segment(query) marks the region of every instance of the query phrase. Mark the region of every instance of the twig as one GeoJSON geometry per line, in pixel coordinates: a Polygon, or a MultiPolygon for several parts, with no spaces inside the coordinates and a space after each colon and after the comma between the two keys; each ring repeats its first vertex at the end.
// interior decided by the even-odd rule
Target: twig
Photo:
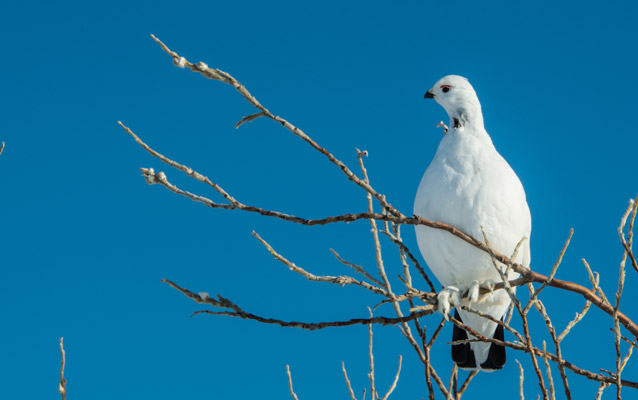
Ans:
{"type": "Polygon", "coordinates": [[[253,231],[252,233],[267,249],[274,258],[287,266],[291,270],[303,276],[310,281],[317,281],[337,284],[342,286],[348,284],[360,286],[375,293],[388,297],[388,292],[381,288],[363,281],[359,281],[349,276],[318,276],[310,273],[290,261],[274,250],[270,244],[263,239],[262,239],[260,235],[253,231]]]}
{"type": "Polygon", "coordinates": [[[5,146],[5,142],[3,140],[0,145],[0,155],[1,155],[3,151],[5,146]]]}
{"type": "Polygon", "coordinates": [[[399,362],[398,369],[392,384],[386,393],[383,397],[382,400],[387,400],[390,395],[395,389],[398,382],[401,370],[402,361],[402,357],[400,354],[399,358],[399,362]]]}
{"type": "MultiPolygon", "coordinates": [[[[375,219],[369,219],[372,233],[378,272],[384,285],[383,285],[386,292],[386,296],[391,301],[396,314],[400,318],[404,316],[401,307],[392,290],[391,285],[386,273],[382,256],[381,247],[378,229],[375,219]]],[[[402,324],[402,333],[410,343],[416,351],[421,361],[425,361],[425,356],[412,334],[410,327],[407,322],[402,324]]],[[[364,177],[364,183],[369,186],[369,180],[365,166],[363,161],[363,157],[367,156],[367,152],[363,152],[357,149],[357,153],[361,170],[364,177]]],[[[366,195],[368,206],[368,212],[373,213],[373,206],[372,195],[369,191],[366,195]]],[[[374,400],[374,395],[371,399],[374,400]]]]}
{"type": "Polygon", "coordinates": [[[611,384],[604,382],[599,385],[599,386],[595,400],[600,400],[602,397],[603,391],[611,384]]]}
{"type": "Polygon", "coordinates": [[[193,313],[193,315],[203,314],[220,315],[242,318],[270,324],[276,324],[285,327],[292,327],[311,330],[323,329],[329,327],[337,327],[355,325],[367,325],[371,323],[385,325],[393,325],[411,321],[413,320],[433,313],[433,310],[429,310],[413,313],[407,316],[398,318],[379,317],[369,318],[357,318],[344,321],[339,321],[312,323],[292,321],[286,321],[275,319],[261,317],[247,312],[229,300],[219,295],[216,300],[203,292],[198,294],[180,286],[169,280],[163,279],[162,281],[198,303],[206,304],[231,311],[217,311],[203,310],[193,313]]]}
{"type": "Polygon", "coordinates": [[[239,129],[238,128],[245,123],[250,122],[261,117],[265,116],[265,112],[261,112],[253,114],[244,117],[235,125],[235,129],[239,129]]]}
{"type": "Polygon", "coordinates": [[[524,376],[524,371],[522,366],[520,362],[517,359],[515,360],[519,367],[519,386],[520,400],[524,400],[524,392],[523,388],[524,376]]]}
{"type": "MultiPolygon", "coordinates": [[[[371,387],[370,395],[372,400],[374,400],[378,397],[375,384],[374,360],[373,349],[373,335],[372,324],[368,324],[369,342],[369,360],[370,370],[368,376],[370,383],[370,389],[371,387]]],[[[368,309],[370,314],[370,318],[372,318],[372,310],[368,309]]]]}
{"type": "MultiPolygon", "coordinates": [[[[552,338],[554,344],[556,349],[556,355],[559,360],[562,359],[562,350],[560,345],[560,341],[556,335],[556,330],[552,323],[550,318],[544,305],[541,301],[537,299],[534,304],[536,308],[542,316],[544,320],[549,333],[552,338]]],[[[565,370],[565,368],[562,364],[558,363],[558,367],[561,377],[565,393],[567,400],[571,400],[571,394],[565,370]]],[[[553,386],[552,376],[548,376],[551,385],[553,386]]],[[[547,362],[546,352],[544,356],[545,362],[547,362]]]]}
{"type": "Polygon", "coordinates": [[[294,400],[298,400],[298,398],[296,394],[293,389],[293,385],[290,368],[289,369],[289,365],[286,365],[287,374],[288,378],[289,388],[291,395],[294,400]]]}
{"type": "Polygon", "coordinates": [[[572,228],[566,241],[555,263],[547,280],[533,293],[524,309],[524,312],[527,313],[540,293],[553,279],[562,261],[564,255],[569,245],[574,232],[573,228],[572,228]]]}
{"type": "Polygon", "coordinates": [[[456,363],[454,363],[452,368],[448,385],[448,392],[454,395],[452,396],[455,397],[455,392],[454,388],[455,386],[456,378],[458,371],[458,367],[456,363]]]}
{"type": "MultiPolygon", "coordinates": [[[[220,186],[214,183],[207,177],[188,167],[174,161],[157,152],[145,143],[129,128],[120,121],[118,123],[129,135],[133,137],[136,142],[149,153],[163,162],[185,173],[189,176],[199,181],[207,184],[210,186],[221,195],[232,205],[238,206],[240,204],[220,186]]],[[[145,177],[148,183],[150,177],[145,175],[145,177]]]]}
{"type": "Polygon", "coordinates": [[[591,301],[586,301],[586,302],[583,308],[580,312],[576,314],[575,318],[571,321],[568,324],[563,331],[557,338],[558,342],[561,342],[565,337],[577,323],[583,319],[589,309],[591,305],[591,301]]]}
{"type": "Polygon", "coordinates": [[[445,385],[441,379],[436,372],[433,366],[430,363],[429,367],[431,376],[437,384],[442,394],[445,396],[446,400],[454,400],[451,396],[450,392],[447,389],[445,385]]]}
{"type": "Polygon", "coordinates": [[[618,312],[624,287],[625,275],[625,268],[627,257],[631,250],[624,238],[623,230],[630,212],[635,215],[635,207],[637,204],[632,200],[622,218],[618,231],[621,238],[624,249],[623,256],[620,263],[618,286],[615,298],[615,303],[613,315],[614,323],[616,358],[616,372],[615,376],[616,380],[617,396],[617,400],[622,400],[621,392],[622,390],[622,382],[621,378],[622,370],[622,365],[620,344],[621,336],[620,327],[618,317],[618,312]]]}
{"type": "Polygon", "coordinates": [[[350,396],[352,400],[356,400],[353,389],[352,388],[351,383],[348,377],[345,365],[345,364],[342,360],[342,368],[344,376],[348,389],[350,396]]]}
{"type": "Polygon", "coordinates": [[[387,231],[382,232],[387,235],[392,241],[394,243],[399,247],[400,251],[404,252],[412,262],[415,267],[419,272],[426,282],[430,288],[432,292],[436,292],[435,288],[424,269],[416,258],[409,249],[403,242],[400,238],[394,235],[387,231]]]}
{"type": "Polygon", "coordinates": [[[380,286],[384,286],[382,285],[384,284],[370,274],[363,268],[362,267],[343,259],[335,250],[331,249],[329,249],[332,254],[342,263],[347,266],[348,266],[355,270],[355,272],[360,273],[373,282],[380,286]]]}
{"type": "Polygon", "coordinates": [[[543,357],[547,373],[548,378],[550,395],[552,400],[555,400],[555,390],[551,368],[548,357],[547,358],[546,343],[547,342],[543,341],[543,352],[545,353],[543,357]]]}
{"type": "Polygon", "coordinates": [[[636,216],[638,209],[638,196],[635,200],[631,200],[628,208],[622,219],[621,225],[618,230],[621,242],[625,250],[631,261],[632,265],[636,272],[638,272],[638,265],[632,249],[633,233],[633,227],[636,216]],[[624,230],[625,225],[630,211],[631,211],[631,216],[629,224],[628,233],[628,240],[625,239],[624,230]]]}
{"type": "Polygon", "coordinates": [[[465,391],[469,386],[469,385],[472,380],[479,372],[479,370],[473,370],[468,376],[458,391],[458,395],[460,398],[465,391]]]}
{"type": "Polygon", "coordinates": [[[66,400],[66,387],[67,381],[65,377],[64,378],[65,360],[65,351],[63,345],[63,338],[60,338],[59,343],[61,355],[60,381],[58,389],[58,391],[61,395],[62,400],[66,400]]]}

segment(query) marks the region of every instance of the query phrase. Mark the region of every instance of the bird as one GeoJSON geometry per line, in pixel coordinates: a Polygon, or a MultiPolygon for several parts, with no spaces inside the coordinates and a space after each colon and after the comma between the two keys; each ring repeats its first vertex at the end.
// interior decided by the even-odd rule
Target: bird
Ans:
{"type": "MultiPolygon", "coordinates": [[[[530,258],[531,215],[522,183],[507,161],[499,154],[485,128],[481,105],[474,89],[466,78],[456,75],[449,75],[440,79],[425,95],[425,99],[433,99],[444,108],[449,117],[449,127],[443,136],[433,158],[420,181],[414,203],[414,214],[430,220],[444,222],[481,241],[487,240],[496,252],[510,256],[518,246],[518,251],[513,261],[529,268],[530,258]]],[[[447,231],[418,224],[415,229],[418,246],[427,265],[444,288],[438,295],[439,309],[447,319],[451,305],[455,307],[455,318],[482,335],[504,341],[503,326],[472,312],[460,309],[460,305],[477,310],[502,322],[511,302],[511,296],[503,289],[493,290],[479,297],[479,287],[493,288],[494,284],[503,280],[489,254],[473,246],[447,231]]],[[[504,367],[506,360],[505,348],[497,344],[479,341],[457,344],[453,342],[477,338],[454,324],[453,329],[452,359],[460,369],[494,371],[504,367]]],[[[510,270],[506,279],[515,279],[521,275],[510,270]]],[[[498,262],[499,269],[505,267],[498,262]]]]}

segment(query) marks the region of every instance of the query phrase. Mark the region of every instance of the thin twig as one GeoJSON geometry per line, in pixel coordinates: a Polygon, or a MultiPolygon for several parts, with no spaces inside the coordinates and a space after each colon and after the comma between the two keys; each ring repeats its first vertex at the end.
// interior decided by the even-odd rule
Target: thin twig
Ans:
{"type": "Polygon", "coordinates": [[[351,383],[348,377],[345,365],[345,364],[342,360],[342,369],[346,383],[348,388],[349,394],[352,400],[357,400],[354,394],[354,392],[352,388],[351,383]]]}
{"type": "Polygon", "coordinates": [[[261,112],[253,114],[244,117],[235,125],[235,129],[239,129],[238,128],[245,123],[250,122],[261,117],[265,116],[265,112],[261,112]]]}
{"type": "Polygon", "coordinates": [[[363,268],[342,258],[334,249],[329,249],[332,254],[342,263],[345,265],[350,267],[356,271],[354,272],[360,273],[373,282],[380,286],[384,286],[382,282],[375,278],[370,274],[363,268]]]}
{"type": "Polygon", "coordinates": [[[375,286],[364,281],[360,281],[348,276],[318,276],[311,273],[298,266],[294,263],[290,261],[274,250],[272,246],[262,238],[260,235],[253,231],[252,233],[267,249],[274,258],[287,266],[291,270],[303,276],[310,281],[317,281],[337,284],[342,286],[345,285],[355,285],[360,286],[375,293],[388,297],[389,297],[388,292],[382,288],[375,286]]]}
{"type": "Polygon", "coordinates": [[[602,397],[603,391],[611,384],[604,382],[599,385],[599,386],[595,400],[600,400],[602,397]]]}
{"type": "Polygon", "coordinates": [[[546,343],[547,342],[543,341],[543,347],[544,357],[543,357],[547,373],[548,378],[550,395],[552,400],[555,400],[555,390],[551,368],[548,357],[547,358],[546,343]]]}
{"type": "Polygon", "coordinates": [[[450,393],[455,397],[454,385],[458,371],[458,367],[456,363],[454,363],[450,374],[450,377],[448,385],[448,392],[450,393]]]}
{"type": "Polygon", "coordinates": [[[622,364],[620,344],[621,338],[620,326],[618,318],[618,312],[624,287],[625,275],[625,266],[628,255],[631,250],[624,238],[623,231],[628,217],[630,213],[634,212],[636,204],[637,203],[632,200],[622,218],[618,231],[624,247],[623,255],[620,264],[618,286],[615,298],[615,303],[613,315],[614,323],[614,330],[615,334],[614,339],[616,354],[616,373],[615,373],[617,393],[617,400],[622,400],[621,392],[622,390],[622,382],[621,378],[622,370],[622,364]]]}
{"type": "Polygon", "coordinates": [[[534,293],[530,298],[527,304],[524,309],[524,312],[527,313],[542,290],[553,280],[558,268],[562,261],[564,255],[569,245],[574,232],[573,228],[572,228],[566,241],[557,259],[546,282],[543,283],[534,293]]]}
{"type": "Polygon", "coordinates": [[[217,295],[217,299],[212,298],[205,292],[195,293],[185,288],[183,288],[171,281],[166,279],[160,280],[198,303],[204,304],[208,304],[214,307],[218,307],[230,311],[217,311],[203,310],[195,312],[191,315],[205,314],[218,315],[243,318],[269,324],[275,324],[285,327],[291,327],[312,330],[322,329],[330,327],[336,327],[356,325],[381,324],[379,325],[393,325],[411,321],[433,313],[433,310],[422,311],[413,313],[407,316],[398,318],[379,317],[369,318],[356,318],[344,321],[339,321],[312,323],[292,321],[286,321],[258,316],[245,311],[237,305],[222,296],[217,295]]]}
{"type": "Polygon", "coordinates": [[[465,380],[461,387],[458,391],[458,396],[461,397],[462,395],[466,390],[473,379],[479,372],[479,370],[473,370],[468,376],[465,380]]]}
{"type": "MultiPolygon", "coordinates": [[[[64,376],[65,362],[65,351],[63,345],[63,338],[61,337],[59,341],[61,356],[60,380],[58,391],[60,393],[62,400],[66,400],[66,387],[67,381],[64,376]]],[[[4,147],[4,141],[3,144],[4,147]]],[[[1,153],[1,147],[0,150],[1,153]]]]}
{"type": "Polygon", "coordinates": [[[402,361],[402,357],[400,354],[399,358],[399,362],[398,369],[392,384],[386,393],[383,397],[382,400],[387,400],[388,398],[395,389],[398,382],[401,370],[402,361]]]}
{"type": "Polygon", "coordinates": [[[288,378],[289,388],[291,395],[294,400],[298,400],[298,398],[296,394],[293,389],[293,385],[290,368],[289,365],[286,365],[287,374],[288,378]]]}
{"type": "Polygon", "coordinates": [[[403,242],[402,240],[394,235],[387,231],[383,231],[384,235],[385,234],[399,247],[400,251],[404,252],[412,262],[415,267],[426,282],[432,291],[432,292],[436,292],[434,285],[427,274],[424,269],[416,258],[409,249],[403,242]]]}
{"type": "MultiPolygon", "coordinates": [[[[386,273],[382,255],[381,246],[379,238],[379,231],[375,219],[369,219],[372,233],[378,272],[384,285],[383,285],[386,292],[386,296],[391,301],[396,314],[400,318],[404,316],[401,307],[392,290],[391,285],[386,273]]],[[[407,322],[402,324],[401,331],[416,351],[421,361],[425,361],[425,356],[422,349],[420,348],[413,335],[407,322]]],[[[369,178],[363,161],[363,157],[367,156],[367,152],[363,152],[356,148],[361,170],[364,177],[364,183],[369,185],[369,178]]],[[[373,206],[372,195],[369,191],[366,195],[368,206],[368,212],[373,213],[373,206]]]]}
{"type": "Polygon", "coordinates": [[[632,199],[626,212],[623,216],[621,225],[618,230],[621,242],[625,250],[631,261],[631,263],[636,272],[638,272],[638,265],[632,249],[633,229],[634,222],[638,211],[638,197],[634,200],[632,199]],[[625,239],[624,230],[625,225],[630,211],[631,211],[631,216],[629,224],[628,233],[628,240],[625,239]]]}
{"type": "Polygon", "coordinates": [[[515,360],[519,367],[519,386],[520,400],[524,400],[524,392],[523,388],[524,378],[524,371],[522,366],[520,362],[517,359],[515,360]]]}
{"type": "MultiPolygon", "coordinates": [[[[370,383],[370,389],[371,387],[370,395],[372,400],[374,400],[378,397],[375,384],[374,358],[373,351],[373,335],[372,324],[368,324],[369,344],[369,362],[370,370],[368,376],[370,383]]],[[[370,314],[370,318],[372,318],[372,310],[368,309],[370,314]]]]}

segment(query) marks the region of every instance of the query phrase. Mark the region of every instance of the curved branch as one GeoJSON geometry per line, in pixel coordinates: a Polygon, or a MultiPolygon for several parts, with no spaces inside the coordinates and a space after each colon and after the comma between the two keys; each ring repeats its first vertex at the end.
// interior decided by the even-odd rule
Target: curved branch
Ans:
{"type": "Polygon", "coordinates": [[[317,322],[318,323],[294,321],[286,321],[270,318],[265,318],[245,311],[228,299],[218,295],[216,299],[211,298],[207,293],[201,293],[197,294],[185,288],[183,288],[168,279],[161,280],[198,303],[208,304],[220,308],[227,310],[225,311],[219,311],[203,310],[195,312],[192,315],[204,314],[221,315],[246,319],[253,320],[263,323],[279,325],[283,327],[291,327],[309,330],[316,330],[331,327],[340,327],[354,325],[366,325],[371,324],[390,325],[401,324],[434,313],[433,309],[416,312],[404,317],[391,318],[385,317],[361,318],[354,318],[349,320],[341,321],[317,322]]]}

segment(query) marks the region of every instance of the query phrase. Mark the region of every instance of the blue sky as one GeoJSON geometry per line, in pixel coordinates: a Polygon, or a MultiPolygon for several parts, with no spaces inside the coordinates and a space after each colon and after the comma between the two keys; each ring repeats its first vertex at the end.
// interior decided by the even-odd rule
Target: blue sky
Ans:
{"type": "MultiPolygon", "coordinates": [[[[348,397],[339,364],[344,360],[357,393],[367,386],[367,332],[364,326],[309,332],[220,317],[188,316],[200,307],[159,281],[165,277],[194,290],[222,294],[255,313],[278,318],[317,321],[363,317],[379,299],[358,288],[342,288],[307,281],[276,262],[249,233],[254,229],[290,260],[319,275],[348,273],[327,250],[332,247],[348,259],[374,270],[374,253],[367,223],[306,228],[254,215],[210,209],[143,182],[138,167],[158,168],[183,187],[211,197],[214,193],[150,157],[115,124],[121,119],[155,149],[206,174],[244,202],[310,218],[366,210],[365,194],[343,177],[337,168],[277,124],[261,119],[234,131],[235,122],[254,111],[232,88],[177,69],[149,36],[152,32],[185,57],[230,72],[273,112],[290,120],[355,169],[356,147],[370,151],[367,166],[373,185],[404,213],[410,213],[418,182],[433,155],[442,133],[434,125],[446,115],[438,105],[423,100],[423,95],[441,76],[453,73],[469,77],[482,103],[488,133],[524,183],[532,215],[532,268],[547,274],[572,226],[576,232],[557,277],[588,283],[580,258],[586,258],[600,275],[608,295],[615,291],[621,248],[615,231],[628,200],[638,192],[635,157],[638,140],[634,119],[638,104],[636,4],[628,1],[592,2],[521,2],[407,1],[397,5],[386,2],[204,2],[180,5],[170,2],[23,2],[7,0],[0,7],[0,25],[3,47],[0,139],[7,143],[1,158],[0,245],[2,260],[0,384],[7,398],[55,398],[59,366],[58,337],[65,336],[69,398],[286,398],[288,394],[285,365],[290,363],[299,399],[348,397]]],[[[404,356],[403,371],[394,398],[426,397],[422,366],[396,327],[376,327],[375,334],[377,381],[383,391],[393,379],[399,353],[404,356]]],[[[565,358],[588,369],[614,369],[611,320],[594,309],[564,343],[565,358]]],[[[515,359],[524,360],[526,395],[534,399],[539,391],[527,356],[510,352],[505,370],[477,377],[465,398],[479,398],[498,383],[514,394],[519,383],[515,359]]],[[[542,296],[560,329],[584,303],[579,297],[548,288],[542,296]]],[[[447,381],[451,327],[447,326],[432,356],[447,381]]],[[[636,319],[636,273],[629,269],[623,311],[636,319]]],[[[592,396],[597,386],[570,374],[574,397],[592,396]]],[[[388,268],[399,268],[395,250],[386,242],[388,268]]],[[[405,241],[416,252],[413,229],[404,228],[405,241]]],[[[434,329],[439,315],[422,320],[434,329]]],[[[379,307],[377,315],[393,315],[390,308],[379,307]]],[[[542,319],[533,319],[541,341],[542,319]]],[[[637,376],[631,362],[625,376],[637,376]]]]}

